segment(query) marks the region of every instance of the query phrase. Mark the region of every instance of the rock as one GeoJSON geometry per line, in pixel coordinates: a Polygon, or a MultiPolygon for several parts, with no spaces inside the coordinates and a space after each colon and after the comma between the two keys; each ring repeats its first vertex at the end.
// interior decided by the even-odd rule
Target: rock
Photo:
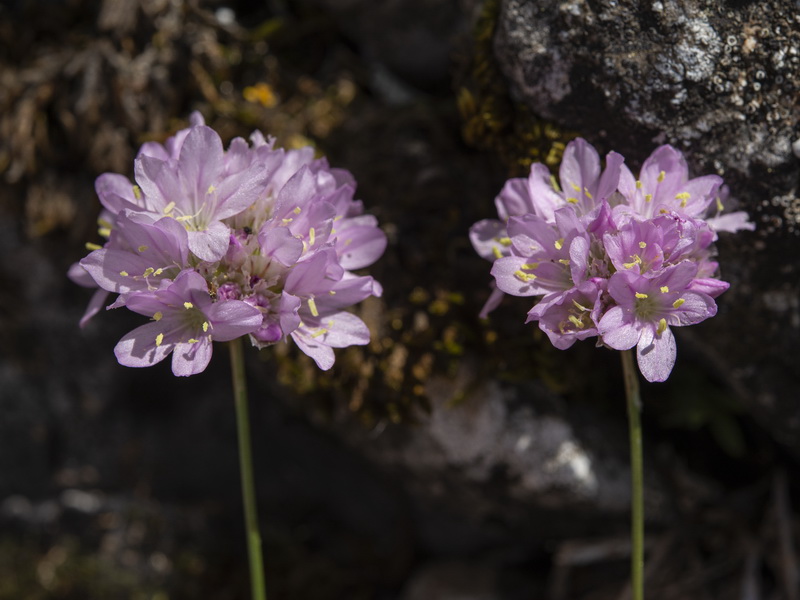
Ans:
{"type": "Polygon", "coordinates": [[[720,3],[709,0],[658,0],[631,5],[613,0],[551,2],[508,0],[502,3],[495,38],[496,56],[514,95],[536,113],[576,131],[605,150],[620,150],[634,170],[659,143],[670,143],[684,152],[694,175],[718,172],[730,187],[731,193],[757,224],[757,232],[722,237],[719,245],[722,276],[733,285],[719,300],[719,315],[705,324],[678,333],[680,346],[692,348],[693,361],[726,385],[764,426],[798,457],[800,453],[800,405],[794,399],[798,385],[796,356],[800,353],[800,275],[795,257],[800,254],[800,162],[794,151],[800,138],[797,104],[800,81],[800,19],[797,2],[786,0],[720,3]]]}

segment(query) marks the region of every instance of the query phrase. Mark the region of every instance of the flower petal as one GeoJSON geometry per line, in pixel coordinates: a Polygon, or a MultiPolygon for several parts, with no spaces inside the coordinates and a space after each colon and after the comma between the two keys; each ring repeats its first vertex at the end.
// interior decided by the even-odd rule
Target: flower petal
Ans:
{"type": "Polygon", "coordinates": [[[650,382],[663,382],[668,378],[673,368],[676,358],[676,345],[674,336],[668,326],[661,334],[654,337],[652,343],[644,344],[644,338],[637,347],[637,360],[640,371],[646,380],[650,382]]]}

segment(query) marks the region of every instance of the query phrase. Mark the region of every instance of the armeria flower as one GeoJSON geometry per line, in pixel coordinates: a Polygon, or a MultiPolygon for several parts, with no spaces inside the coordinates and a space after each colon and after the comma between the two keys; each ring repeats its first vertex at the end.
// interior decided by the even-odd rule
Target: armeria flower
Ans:
{"type": "Polygon", "coordinates": [[[500,219],[479,221],[470,231],[470,239],[479,255],[494,262],[491,272],[497,285],[480,316],[484,316],[498,305],[504,293],[519,296],[543,296],[529,312],[527,322],[536,321],[557,348],[566,349],[576,341],[597,336],[600,344],[622,351],[636,346],[639,369],[648,381],[664,381],[675,363],[675,341],[670,327],[696,324],[716,314],[715,300],[729,285],[717,278],[714,243],[718,232],[755,228],[742,211],[721,216],[728,192],[716,174],[690,179],[686,162],[681,153],[670,146],[661,146],[645,161],[637,179],[623,163],[621,155],[609,153],[602,171],[598,154],[586,141],[578,139],[567,146],[559,173],[560,186],[543,164],[532,165],[530,178],[509,180],[495,201],[500,219]]]}
{"type": "Polygon", "coordinates": [[[374,217],[363,214],[363,204],[353,199],[355,180],[346,170],[331,169],[325,159],[315,159],[312,148],[284,151],[256,131],[248,143],[237,137],[225,151],[216,133],[195,113],[189,126],[162,144],[144,144],[135,161],[136,186],[121,175],[103,174],[95,185],[103,207],[100,233],[109,239],[103,246],[89,244],[90,254],[70,269],[70,277],[79,285],[100,287],[81,323],[85,324],[102,306],[108,293],[120,295],[108,308],[124,306],[158,320],[128,334],[116,349],[120,362],[133,367],[154,364],[173,351],[173,372],[184,376],[204,370],[210,356],[211,340],[222,341],[245,335],[259,348],[290,338],[324,370],[334,363],[333,348],[369,343],[367,325],[345,309],[371,295],[380,296],[382,287],[371,277],[350,272],[373,264],[386,248],[386,238],[374,217]]]}

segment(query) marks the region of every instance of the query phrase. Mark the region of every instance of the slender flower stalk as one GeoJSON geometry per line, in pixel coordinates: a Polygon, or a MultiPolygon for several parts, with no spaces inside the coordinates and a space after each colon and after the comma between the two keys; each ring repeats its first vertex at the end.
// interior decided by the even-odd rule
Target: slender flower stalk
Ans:
{"type": "Polygon", "coordinates": [[[632,350],[625,350],[621,353],[628,417],[630,453],[631,487],[631,582],[633,600],[643,600],[644,596],[644,509],[643,486],[643,461],[642,438],[640,416],[641,405],[638,376],[633,361],[632,350]]]}
{"type": "Polygon", "coordinates": [[[249,421],[248,400],[244,359],[241,338],[236,338],[229,343],[232,379],[237,422],[237,430],[242,492],[250,572],[252,600],[266,600],[266,596],[262,547],[258,520],[252,460],[251,438],[249,421]]]}

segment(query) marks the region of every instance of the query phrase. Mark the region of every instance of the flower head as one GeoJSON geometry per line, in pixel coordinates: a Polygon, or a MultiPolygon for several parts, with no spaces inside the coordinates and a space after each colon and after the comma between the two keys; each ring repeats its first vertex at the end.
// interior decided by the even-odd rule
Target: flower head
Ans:
{"type": "Polygon", "coordinates": [[[248,142],[236,137],[225,151],[218,135],[195,112],[189,128],[180,131],[162,145],[151,142],[142,147],[135,161],[136,185],[121,175],[105,174],[97,178],[96,189],[104,208],[100,231],[108,240],[103,246],[90,245],[90,254],[70,269],[70,277],[80,285],[100,288],[82,321],[82,325],[100,309],[108,293],[119,294],[109,308],[125,306],[154,320],[125,335],[115,350],[121,365],[149,367],[173,352],[173,373],[188,376],[204,370],[210,358],[212,343],[247,335],[260,348],[290,338],[324,370],[335,362],[331,348],[369,343],[369,332],[362,321],[344,309],[371,295],[380,296],[381,286],[371,278],[350,272],[373,264],[385,250],[386,238],[373,216],[363,214],[362,203],[353,199],[356,184],[349,172],[330,168],[324,159],[315,159],[312,148],[286,151],[274,148],[274,141],[255,131],[248,142]]]}
{"type": "Polygon", "coordinates": [[[529,178],[509,180],[495,201],[500,219],[479,221],[470,229],[470,239],[479,255],[494,262],[491,272],[497,285],[480,316],[498,306],[503,293],[519,296],[543,296],[528,313],[528,322],[536,321],[555,346],[564,350],[579,340],[597,336],[601,344],[620,351],[636,347],[639,368],[648,381],[665,381],[675,363],[676,343],[670,327],[696,324],[716,314],[715,298],[729,286],[718,278],[713,244],[719,231],[735,231],[754,228],[744,212],[722,214],[728,192],[717,175],[690,178],[684,156],[671,146],[660,146],[644,163],[637,179],[624,164],[621,155],[609,152],[602,171],[598,153],[586,141],[579,139],[568,144],[559,173],[560,185],[543,164],[533,164],[529,178]]]}

